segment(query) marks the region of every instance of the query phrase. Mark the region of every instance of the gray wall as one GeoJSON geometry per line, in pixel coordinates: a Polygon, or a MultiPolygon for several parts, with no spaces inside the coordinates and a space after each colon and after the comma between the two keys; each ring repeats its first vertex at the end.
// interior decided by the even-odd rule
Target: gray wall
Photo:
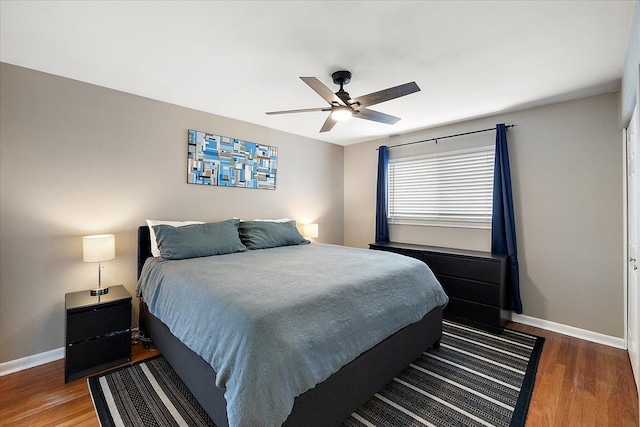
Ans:
{"type": "Polygon", "coordinates": [[[626,127],[630,121],[635,107],[638,90],[640,55],[640,3],[637,3],[629,39],[621,83],[620,108],[620,127],[626,127]]]}
{"type": "Polygon", "coordinates": [[[0,64],[0,363],[64,346],[64,293],[94,287],[97,280],[97,265],[82,262],[82,235],[114,232],[116,236],[116,260],[104,263],[103,283],[124,284],[133,295],[136,281],[136,229],[146,218],[215,221],[235,216],[249,219],[287,216],[302,222],[317,222],[320,228],[318,242],[343,243],[343,147],[63,78],[5,64],[0,64]],[[276,191],[212,187],[186,184],[186,140],[188,128],[205,131],[276,146],[280,149],[276,191]]]}
{"type": "MultiPolygon", "coordinates": [[[[374,148],[383,143],[390,145],[490,127],[503,122],[517,124],[508,133],[519,254],[521,291],[525,315],[573,326],[617,337],[623,337],[623,171],[622,134],[618,127],[618,93],[612,93],[465,122],[401,136],[345,147],[345,245],[365,248],[373,239],[375,226],[375,184],[377,153],[374,148]]],[[[490,230],[392,225],[390,229],[391,240],[468,249],[490,250],[490,230]]],[[[464,148],[476,144],[493,143],[496,134],[491,132],[442,141],[436,146],[430,143],[411,148],[411,152],[464,148]]],[[[398,155],[397,149],[391,149],[390,156],[398,155]]]]}

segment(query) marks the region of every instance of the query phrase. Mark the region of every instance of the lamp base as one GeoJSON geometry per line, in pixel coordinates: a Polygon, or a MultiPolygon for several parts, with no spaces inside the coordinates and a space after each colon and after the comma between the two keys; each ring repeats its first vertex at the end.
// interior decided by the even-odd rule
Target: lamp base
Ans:
{"type": "Polygon", "coordinates": [[[109,292],[109,288],[108,287],[105,287],[101,288],[95,288],[90,290],[91,297],[92,296],[97,296],[106,294],[109,292]]]}

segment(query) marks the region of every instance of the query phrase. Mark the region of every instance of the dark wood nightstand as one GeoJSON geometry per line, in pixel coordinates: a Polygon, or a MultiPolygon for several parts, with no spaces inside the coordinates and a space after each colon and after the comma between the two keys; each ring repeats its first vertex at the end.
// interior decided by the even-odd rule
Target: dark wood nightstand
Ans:
{"type": "Polygon", "coordinates": [[[99,296],[91,296],[89,290],[65,294],[66,322],[65,373],[65,383],[118,365],[131,362],[131,304],[132,298],[123,285],[110,287],[107,294],[99,296]]]}

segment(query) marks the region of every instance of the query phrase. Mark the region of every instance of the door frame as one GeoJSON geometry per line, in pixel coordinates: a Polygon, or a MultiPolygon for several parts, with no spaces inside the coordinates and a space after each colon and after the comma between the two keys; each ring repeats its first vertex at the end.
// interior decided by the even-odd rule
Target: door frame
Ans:
{"type": "MultiPolygon", "coordinates": [[[[628,142],[629,126],[635,125],[635,131],[636,139],[640,141],[640,102],[637,102],[632,116],[636,116],[635,124],[632,118],[623,130],[623,202],[624,206],[623,213],[623,236],[624,244],[623,249],[624,259],[623,291],[624,313],[624,341],[629,357],[632,369],[632,373],[640,399],[640,360],[631,360],[630,345],[630,340],[635,339],[636,352],[640,346],[640,331],[636,330],[636,337],[629,337],[629,288],[630,290],[629,275],[630,262],[629,257],[629,229],[628,225],[629,217],[628,213],[629,209],[628,184],[628,142]]],[[[636,152],[636,178],[638,171],[638,152],[636,152]]],[[[640,291],[636,284],[636,295],[640,291]]],[[[636,209],[639,207],[636,202],[636,209]]]]}
{"type": "Polygon", "coordinates": [[[623,128],[622,139],[623,148],[622,153],[623,169],[622,173],[623,185],[623,320],[624,336],[623,334],[625,348],[628,352],[629,347],[628,324],[629,317],[628,308],[628,294],[629,290],[628,275],[628,259],[629,255],[628,250],[628,239],[629,235],[628,224],[628,170],[627,149],[628,127],[631,123],[631,121],[623,128]]]}

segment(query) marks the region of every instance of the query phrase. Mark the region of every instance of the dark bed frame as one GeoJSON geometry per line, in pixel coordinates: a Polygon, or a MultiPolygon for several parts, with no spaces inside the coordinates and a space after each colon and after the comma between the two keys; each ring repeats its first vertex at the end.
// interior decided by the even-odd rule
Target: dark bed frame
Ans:
{"type": "MultiPolygon", "coordinates": [[[[312,389],[295,398],[293,410],[283,425],[316,427],[338,426],[423,352],[429,348],[438,346],[442,335],[442,307],[436,307],[419,321],[400,330],[358,357],[312,389]]],[[[187,347],[171,333],[166,325],[147,311],[145,303],[141,300],[140,315],[140,329],[150,338],[218,427],[228,427],[224,390],[215,386],[216,373],[206,361],[187,347]]],[[[138,278],[147,257],[151,256],[149,229],[145,225],[138,228],[138,278]]]]}

